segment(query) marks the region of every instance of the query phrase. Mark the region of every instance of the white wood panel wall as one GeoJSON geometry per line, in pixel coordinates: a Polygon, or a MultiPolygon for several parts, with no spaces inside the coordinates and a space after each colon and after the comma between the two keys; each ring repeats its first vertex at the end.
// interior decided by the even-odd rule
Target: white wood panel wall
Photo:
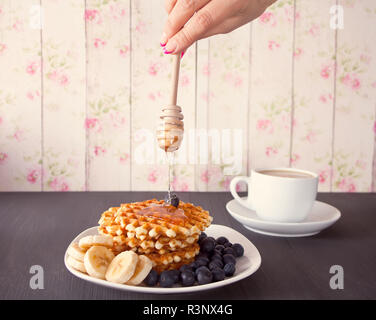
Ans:
{"type": "MultiPolygon", "coordinates": [[[[376,95],[376,3],[372,0],[279,0],[258,19],[228,35],[221,35],[200,41],[189,49],[182,60],[178,104],[183,107],[186,133],[182,147],[176,156],[174,188],[181,191],[195,190],[206,191],[226,190],[233,174],[249,174],[252,167],[289,166],[311,170],[320,174],[320,191],[363,192],[376,190],[375,117],[376,95]],[[343,28],[335,29],[330,26],[336,10],[344,13],[343,28]]],[[[160,36],[166,16],[162,0],[0,0],[0,191],[165,190],[167,186],[167,167],[163,153],[155,144],[155,132],[161,107],[167,104],[171,78],[171,57],[163,54],[159,44],[160,36]]]]}

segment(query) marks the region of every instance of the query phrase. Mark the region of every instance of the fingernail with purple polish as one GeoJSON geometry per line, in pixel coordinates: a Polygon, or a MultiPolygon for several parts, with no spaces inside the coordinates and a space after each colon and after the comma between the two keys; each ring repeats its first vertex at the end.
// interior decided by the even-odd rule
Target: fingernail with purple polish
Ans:
{"type": "Polygon", "coordinates": [[[166,46],[168,40],[167,37],[166,33],[163,32],[162,37],[160,41],[160,45],[163,47],[166,46]]]}
{"type": "Polygon", "coordinates": [[[165,48],[163,52],[165,54],[170,54],[174,51],[167,51],[165,48]]]}
{"type": "Polygon", "coordinates": [[[176,41],[170,39],[167,43],[165,47],[164,48],[164,53],[166,54],[170,54],[176,51],[177,47],[177,45],[176,41]]]}

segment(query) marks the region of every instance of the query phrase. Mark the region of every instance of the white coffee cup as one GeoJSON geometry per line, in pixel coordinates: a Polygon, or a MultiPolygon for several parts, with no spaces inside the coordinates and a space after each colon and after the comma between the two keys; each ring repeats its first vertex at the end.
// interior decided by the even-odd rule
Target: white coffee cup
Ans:
{"type": "Polygon", "coordinates": [[[265,220],[279,222],[300,222],[304,220],[311,210],[316,198],[318,182],[318,176],[314,172],[291,168],[266,168],[262,169],[251,170],[251,177],[244,176],[240,176],[233,178],[230,184],[230,189],[231,193],[236,200],[245,207],[255,211],[260,218],[265,220]],[[236,185],[241,181],[248,183],[248,196],[246,200],[240,198],[236,190],[236,185]]]}

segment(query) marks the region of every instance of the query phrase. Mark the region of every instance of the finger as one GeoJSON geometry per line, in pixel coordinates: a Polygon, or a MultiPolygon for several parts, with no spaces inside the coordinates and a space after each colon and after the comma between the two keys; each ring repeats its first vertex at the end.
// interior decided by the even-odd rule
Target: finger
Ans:
{"type": "MultiPolygon", "coordinates": [[[[168,14],[172,11],[177,1],[178,0],[165,0],[165,9],[168,14]]],[[[165,46],[168,39],[165,35],[165,34],[163,31],[162,37],[160,41],[160,45],[163,47],[165,46]]]]}
{"type": "Polygon", "coordinates": [[[213,24],[213,19],[210,13],[206,11],[202,11],[199,13],[195,14],[183,28],[179,32],[169,39],[165,47],[164,53],[167,54],[174,53],[172,54],[178,53],[185,50],[203,35],[213,24]]]}
{"type": "Polygon", "coordinates": [[[164,30],[168,37],[172,36],[180,30],[188,21],[192,17],[196,11],[200,10],[203,7],[211,1],[209,0],[177,0],[176,4],[170,13],[167,21],[164,30]]]}
{"type": "Polygon", "coordinates": [[[165,0],[165,9],[168,14],[170,14],[170,13],[174,7],[177,1],[178,0],[165,0]]]}
{"type": "Polygon", "coordinates": [[[170,12],[166,23],[164,29],[160,43],[165,44],[168,40],[171,37],[179,31],[187,22],[194,14],[195,12],[205,6],[211,0],[177,0],[175,5],[170,12]]]}
{"type": "Polygon", "coordinates": [[[197,40],[204,39],[210,37],[214,35],[223,34],[229,33],[238,28],[248,22],[243,21],[245,20],[238,17],[233,17],[224,21],[219,24],[215,25],[211,28],[204,34],[200,36],[201,37],[197,40]]]}
{"type": "Polygon", "coordinates": [[[168,41],[165,47],[165,53],[168,54],[170,53],[175,54],[184,50],[210,30],[212,28],[226,19],[226,16],[231,16],[234,9],[228,1],[211,1],[206,6],[201,9],[186,23],[182,29],[171,38],[168,41]]]}

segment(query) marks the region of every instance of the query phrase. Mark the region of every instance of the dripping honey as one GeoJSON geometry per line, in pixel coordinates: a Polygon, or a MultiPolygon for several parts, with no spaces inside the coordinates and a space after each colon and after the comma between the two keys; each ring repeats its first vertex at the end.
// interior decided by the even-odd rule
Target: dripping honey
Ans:
{"type": "Polygon", "coordinates": [[[161,204],[163,205],[158,205],[150,206],[139,211],[137,214],[143,216],[151,218],[159,219],[160,220],[177,225],[184,225],[184,224],[188,218],[185,214],[183,209],[177,208],[171,205],[161,204]]]}

